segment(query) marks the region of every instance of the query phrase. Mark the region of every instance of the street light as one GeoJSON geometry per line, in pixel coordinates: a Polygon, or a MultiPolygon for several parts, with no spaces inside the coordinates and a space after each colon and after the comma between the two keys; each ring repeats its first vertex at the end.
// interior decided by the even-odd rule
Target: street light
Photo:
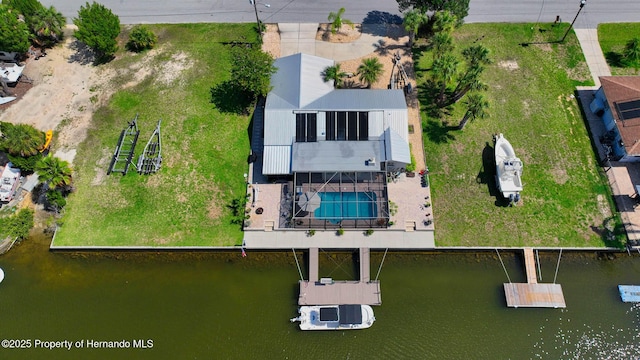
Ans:
{"type": "MultiPolygon", "coordinates": [[[[254,6],[255,16],[256,16],[257,30],[260,37],[261,42],[262,40],[262,30],[261,23],[258,16],[257,3],[258,2],[254,0],[250,0],[250,4],[254,6]]],[[[268,8],[272,5],[264,3],[263,3],[260,4],[264,6],[267,8],[268,8]]]]}
{"type": "Polygon", "coordinates": [[[560,41],[560,43],[563,43],[570,30],[571,30],[581,11],[584,6],[585,6],[586,2],[586,0],[581,0],[579,9],[577,13],[569,27],[560,41]]]}

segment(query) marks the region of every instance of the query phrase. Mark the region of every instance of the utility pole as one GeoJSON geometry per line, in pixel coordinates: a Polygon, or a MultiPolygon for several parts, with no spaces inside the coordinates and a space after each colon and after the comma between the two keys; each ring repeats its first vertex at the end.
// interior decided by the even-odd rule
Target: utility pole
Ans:
{"type": "Polygon", "coordinates": [[[580,13],[582,9],[585,5],[586,4],[586,0],[581,0],[580,2],[580,6],[578,11],[572,22],[562,38],[562,39],[558,42],[563,43],[569,32],[572,28],[580,13]]]}
{"type": "MultiPolygon", "coordinates": [[[[258,15],[257,5],[257,1],[255,0],[250,0],[250,4],[252,4],[254,8],[256,18],[257,28],[258,33],[261,41],[261,43],[263,39],[261,22],[258,15]]],[[[268,4],[261,4],[268,8],[271,6],[268,4]]]]}

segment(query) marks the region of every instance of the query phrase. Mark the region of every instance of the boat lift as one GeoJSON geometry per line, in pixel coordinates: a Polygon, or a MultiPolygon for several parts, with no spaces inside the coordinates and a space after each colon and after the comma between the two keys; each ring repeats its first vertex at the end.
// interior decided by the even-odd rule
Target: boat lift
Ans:
{"type": "Polygon", "coordinates": [[[389,86],[389,89],[403,89],[406,95],[412,92],[412,86],[409,81],[408,77],[404,68],[400,62],[401,58],[399,51],[397,51],[393,56],[393,64],[389,86]]]}
{"type": "Polygon", "coordinates": [[[136,168],[139,174],[150,174],[159,171],[162,162],[161,149],[161,141],[160,130],[161,120],[159,120],[155,129],[143,151],[143,153],[139,156],[136,168]]]}
{"type": "Polygon", "coordinates": [[[137,122],[138,114],[136,114],[135,118],[129,123],[127,128],[122,131],[119,138],[118,143],[113,155],[107,174],[108,175],[114,172],[120,173],[124,176],[127,172],[134,154],[135,148],[140,131],[137,126],[137,122]]]}

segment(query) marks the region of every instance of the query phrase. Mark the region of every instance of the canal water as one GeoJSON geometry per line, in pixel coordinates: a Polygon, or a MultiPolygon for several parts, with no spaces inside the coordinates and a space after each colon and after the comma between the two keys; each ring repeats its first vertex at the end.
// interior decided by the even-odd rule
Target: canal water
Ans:
{"type": "MultiPolygon", "coordinates": [[[[292,252],[249,252],[244,259],[239,252],[162,252],[64,253],[47,251],[48,238],[33,238],[22,243],[0,258],[6,277],[0,285],[0,338],[14,341],[4,342],[0,352],[1,359],[294,359],[619,359],[640,358],[639,325],[640,307],[620,302],[617,291],[617,284],[640,284],[640,257],[617,254],[611,258],[591,252],[563,254],[556,280],[563,286],[567,309],[507,309],[502,286],[507,277],[495,252],[473,254],[459,253],[389,253],[380,272],[383,305],[374,309],[377,320],[370,329],[360,331],[302,332],[288,320],[296,315],[298,272],[292,252]],[[44,349],[46,341],[70,341],[71,349],[44,349]],[[108,342],[129,347],[122,349],[96,348],[108,342]],[[31,348],[6,348],[27,345],[31,348]]],[[[321,275],[341,279],[354,278],[357,267],[352,253],[321,253],[321,275]]],[[[522,261],[516,253],[501,252],[511,281],[525,281],[522,261]]],[[[553,282],[558,253],[540,253],[543,282],[553,282]]],[[[383,254],[373,252],[371,275],[375,277],[383,254]]]]}

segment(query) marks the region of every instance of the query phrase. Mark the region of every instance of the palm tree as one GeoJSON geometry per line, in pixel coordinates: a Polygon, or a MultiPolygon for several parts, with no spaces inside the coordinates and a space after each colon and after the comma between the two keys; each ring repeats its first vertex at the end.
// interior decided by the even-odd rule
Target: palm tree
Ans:
{"type": "Polygon", "coordinates": [[[486,65],[491,64],[492,61],[489,57],[489,50],[485,46],[482,45],[472,46],[466,48],[461,52],[466,61],[470,68],[471,67],[477,65],[486,65]]]}
{"type": "Polygon", "coordinates": [[[339,63],[332,66],[329,66],[325,68],[322,74],[324,82],[334,81],[334,88],[338,88],[342,87],[345,76],[346,78],[348,73],[341,71],[341,66],[339,63]]]}
{"type": "Polygon", "coordinates": [[[489,57],[489,50],[482,45],[467,47],[461,52],[466,61],[467,67],[466,71],[459,77],[459,81],[453,93],[452,102],[456,102],[462,98],[469,90],[481,90],[487,87],[486,85],[480,81],[480,76],[484,70],[483,65],[487,65],[491,63],[491,59],[489,57]]]}
{"type": "Polygon", "coordinates": [[[30,22],[31,30],[33,34],[34,42],[39,45],[48,47],[60,41],[63,36],[63,29],[66,24],[66,18],[52,6],[45,8],[44,6],[36,11],[30,22]]]}
{"type": "Polygon", "coordinates": [[[49,155],[40,159],[36,165],[36,170],[39,176],[38,180],[45,183],[54,188],[71,185],[72,179],[72,170],[68,162],[53,156],[49,155]]]}
{"type": "Polygon", "coordinates": [[[488,109],[489,105],[488,101],[485,100],[482,94],[476,93],[470,95],[465,101],[465,105],[467,106],[467,110],[465,114],[458,127],[459,130],[462,130],[470,120],[473,120],[477,118],[485,118],[488,114],[486,110],[488,109]]]}
{"type": "Polygon", "coordinates": [[[382,74],[383,70],[383,65],[379,62],[378,58],[373,58],[363,59],[357,70],[359,75],[359,80],[367,85],[367,88],[370,88],[372,84],[376,82],[382,74]]]}
{"type": "Polygon", "coordinates": [[[454,50],[453,39],[449,33],[444,32],[442,33],[438,33],[433,36],[432,40],[433,56],[434,60],[444,55],[453,51],[454,50]]]}
{"type": "Polygon", "coordinates": [[[438,11],[434,13],[433,18],[433,26],[432,28],[434,33],[439,33],[443,32],[450,33],[454,30],[457,25],[458,21],[457,17],[451,12],[447,10],[442,11],[438,11]]]}
{"type": "Polygon", "coordinates": [[[457,85],[453,92],[450,103],[454,103],[458,101],[469,91],[476,91],[485,90],[489,87],[481,81],[480,76],[484,69],[481,65],[476,65],[470,69],[461,76],[457,85]]]}
{"type": "Polygon", "coordinates": [[[44,146],[45,140],[45,134],[41,131],[37,130],[33,126],[25,124],[19,124],[15,125],[9,124],[3,124],[3,137],[0,142],[0,147],[5,149],[9,154],[17,156],[26,157],[32,156],[38,154],[39,150],[44,146]]]}
{"type": "Polygon", "coordinates": [[[404,29],[410,33],[409,42],[409,47],[412,47],[414,42],[420,26],[428,22],[428,16],[424,13],[416,9],[413,9],[405,14],[403,21],[404,29]]]}
{"type": "Polygon", "coordinates": [[[636,75],[640,66],[640,38],[635,37],[626,43],[624,52],[624,56],[627,61],[632,64],[635,69],[636,75]]]}
{"type": "Polygon", "coordinates": [[[440,85],[440,91],[439,95],[437,99],[437,103],[441,106],[445,103],[445,92],[447,87],[449,83],[453,78],[456,72],[458,64],[458,60],[454,55],[450,54],[445,54],[434,61],[431,68],[432,72],[432,77],[435,83],[440,85]]]}
{"type": "Polygon", "coordinates": [[[352,21],[347,19],[343,19],[342,16],[345,11],[345,7],[341,7],[337,13],[331,12],[330,13],[327,20],[331,22],[331,31],[334,35],[335,34],[342,28],[343,24],[343,23],[349,25],[350,25],[353,29],[354,25],[352,21]]]}

